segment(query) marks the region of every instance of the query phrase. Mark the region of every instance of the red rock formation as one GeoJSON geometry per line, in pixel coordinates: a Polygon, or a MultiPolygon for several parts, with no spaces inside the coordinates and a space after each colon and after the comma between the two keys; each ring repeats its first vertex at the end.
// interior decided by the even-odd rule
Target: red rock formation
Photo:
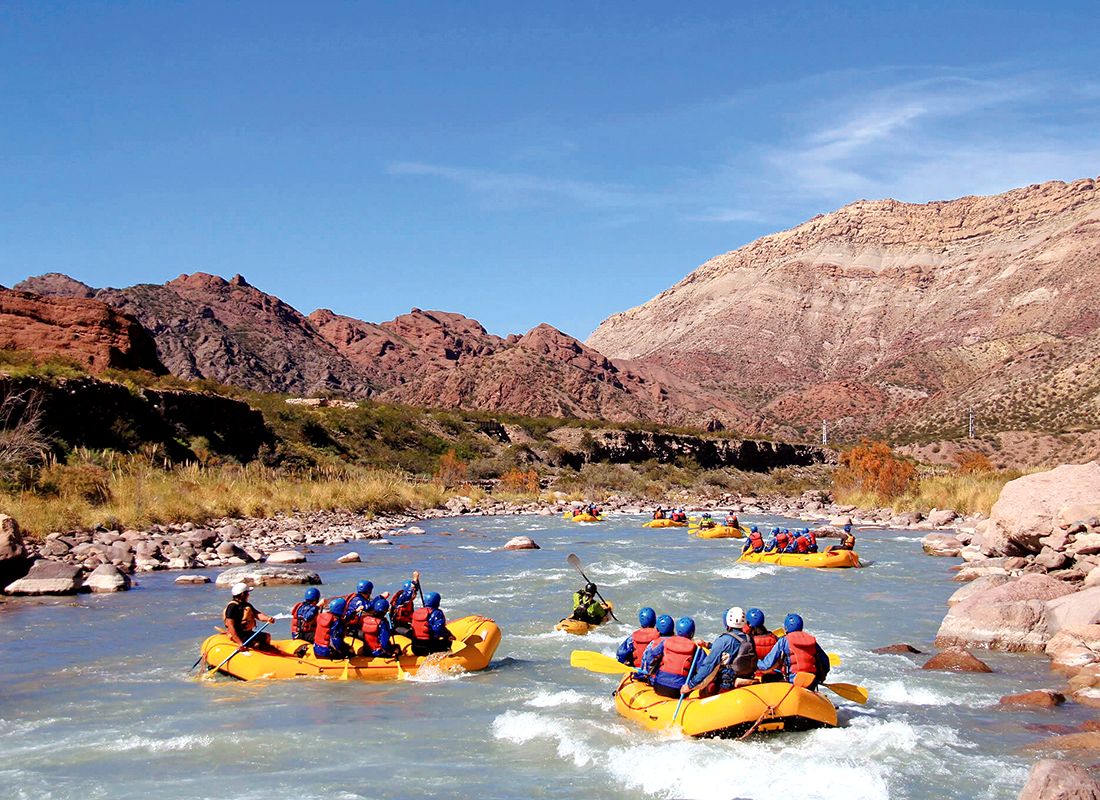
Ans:
{"type": "Polygon", "coordinates": [[[37,354],[62,356],[82,365],[95,373],[109,368],[142,369],[160,373],[165,371],[156,354],[155,345],[141,325],[131,316],[121,313],[98,301],[71,297],[44,297],[27,292],[2,289],[0,293],[0,347],[28,350],[37,354]]]}

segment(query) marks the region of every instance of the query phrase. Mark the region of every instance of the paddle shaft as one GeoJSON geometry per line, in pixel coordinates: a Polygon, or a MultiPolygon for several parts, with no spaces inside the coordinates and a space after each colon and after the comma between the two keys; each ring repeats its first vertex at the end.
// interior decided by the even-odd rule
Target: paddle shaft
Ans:
{"type": "Polygon", "coordinates": [[[269,622],[265,623],[258,629],[231,654],[224,660],[216,666],[208,670],[206,674],[210,672],[218,670],[222,667],[244,648],[255,638],[268,627],[272,623],[269,622]]]}
{"type": "MultiPolygon", "coordinates": [[[[584,579],[586,583],[591,583],[584,572],[579,559],[575,554],[569,554],[567,559],[571,565],[575,567],[584,579]]],[[[610,616],[616,621],[620,621],[615,615],[613,610],[597,589],[596,595],[607,608],[610,616]]]]}
{"type": "MultiPolygon", "coordinates": [[[[685,685],[690,681],[695,669],[696,664],[699,656],[702,651],[702,648],[696,647],[688,673],[685,679],[685,685]]],[[[675,724],[685,697],[685,695],[681,693],[672,718],[672,724],[675,724]]]]}

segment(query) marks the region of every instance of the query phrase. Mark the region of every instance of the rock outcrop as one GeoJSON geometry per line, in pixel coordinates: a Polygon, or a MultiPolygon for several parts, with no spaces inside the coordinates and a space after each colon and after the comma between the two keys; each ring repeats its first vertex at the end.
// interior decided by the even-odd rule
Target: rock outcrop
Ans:
{"type": "Polygon", "coordinates": [[[31,560],[18,525],[15,519],[5,514],[0,514],[0,586],[6,586],[26,574],[30,568],[31,560]]]}
{"type": "Polygon", "coordinates": [[[1048,626],[1049,602],[1074,593],[1074,588],[1065,582],[1043,574],[1027,574],[1016,580],[975,593],[960,602],[951,604],[936,636],[936,645],[940,647],[963,646],[978,646],[1013,652],[1043,652],[1052,634],[1048,626]]]}
{"type": "Polygon", "coordinates": [[[1076,764],[1052,759],[1043,759],[1036,763],[1032,768],[1027,781],[1019,796],[1019,800],[1100,800],[1100,782],[1095,779],[1090,771],[1076,764]]]}
{"type": "MultiPolygon", "coordinates": [[[[982,532],[982,550],[989,555],[1027,555],[1040,553],[1043,547],[1043,539],[1052,535],[1059,526],[1087,525],[1087,519],[1100,517],[1100,463],[1092,462],[1082,465],[1063,465],[1051,470],[1024,476],[1006,484],[992,509],[990,518],[982,532]]],[[[1094,539],[1085,539],[1070,552],[1086,554],[1100,553],[1100,533],[1094,539]]]]}
{"type": "Polygon", "coordinates": [[[320,576],[315,572],[302,567],[266,565],[246,565],[231,568],[219,574],[215,582],[216,586],[220,588],[230,587],[238,582],[243,582],[251,586],[261,586],[302,584],[317,585],[322,583],[320,576]]]}
{"type": "Polygon", "coordinates": [[[83,590],[82,571],[79,567],[48,559],[39,559],[33,563],[28,573],[23,577],[6,586],[4,591],[11,595],[61,595],[74,594],[83,590]]]}
{"type": "Polygon", "coordinates": [[[39,356],[62,356],[96,373],[111,368],[142,370],[163,374],[166,370],[158,359],[152,338],[136,319],[95,300],[71,297],[46,297],[27,292],[0,289],[0,348],[10,348],[30,351],[39,356]]]}

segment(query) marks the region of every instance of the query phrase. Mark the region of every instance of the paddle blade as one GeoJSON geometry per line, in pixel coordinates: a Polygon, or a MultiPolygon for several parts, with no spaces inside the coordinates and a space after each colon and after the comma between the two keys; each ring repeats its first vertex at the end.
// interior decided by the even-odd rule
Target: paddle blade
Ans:
{"type": "Polygon", "coordinates": [[[633,667],[622,664],[612,657],[594,651],[575,650],[570,654],[570,666],[602,674],[626,674],[634,671],[633,667]]]}
{"type": "Polygon", "coordinates": [[[815,676],[813,673],[805,672],[799,672],[795,674],[795,678],[793,682],[794,685],[801,688],[807,688],[814,682],[815,676]]]}
{"type": "Polygon", "coordinates": [[[862,705],[867,703],[869,695],[868,690],[864,687],[856,685],[843,683],[828,683],[822,685],[845,699],[862,705]]]}
{"type": "Polygon", "coordinates": [[[841,665],[842,662],[840,656],[834,653],[828,653],[827,655],[829,660],[830,666],[835,667],[841,665]]]}
{"type": "Polygon", "coordinates": [[[579,570],[582,570],[582,565],[579,558],[576,554],[570,553],[567,557],[567,561],[570,565],[579,570]]]}

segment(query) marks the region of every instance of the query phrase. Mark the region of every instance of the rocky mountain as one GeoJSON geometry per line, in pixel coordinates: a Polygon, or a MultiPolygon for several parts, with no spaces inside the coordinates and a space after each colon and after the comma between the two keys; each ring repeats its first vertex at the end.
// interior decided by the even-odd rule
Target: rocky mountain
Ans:
{"type": "Polygon", "coordinates": [[[896,430],[923,437],[965,433],[967,408],[974,407],[980,425],[1000,429],[1015,427],[1057,431],[1100,427],[1100,189],[1094,179],[1050,182],[997,195],[915,205],[890,200],[860,201],[710,260],[653,300],[605,320],[586,343],[612,358],[659,366],[714,391],[726,392],[776,425],[809,432],[828,418],[841,433],[896,430]]]}
{"type": "Polygon", "coordinates": [[[104,303],[79,297],[46,297],[28,292],[0,289],[0,347],[33,351],[38,354],[63,356],[76,362],[96,373],[109,368],[142,369],[164,374],[165,369],[157,357],[155,345],[146,330],[131,316],[117,311],[104,303]]]}

